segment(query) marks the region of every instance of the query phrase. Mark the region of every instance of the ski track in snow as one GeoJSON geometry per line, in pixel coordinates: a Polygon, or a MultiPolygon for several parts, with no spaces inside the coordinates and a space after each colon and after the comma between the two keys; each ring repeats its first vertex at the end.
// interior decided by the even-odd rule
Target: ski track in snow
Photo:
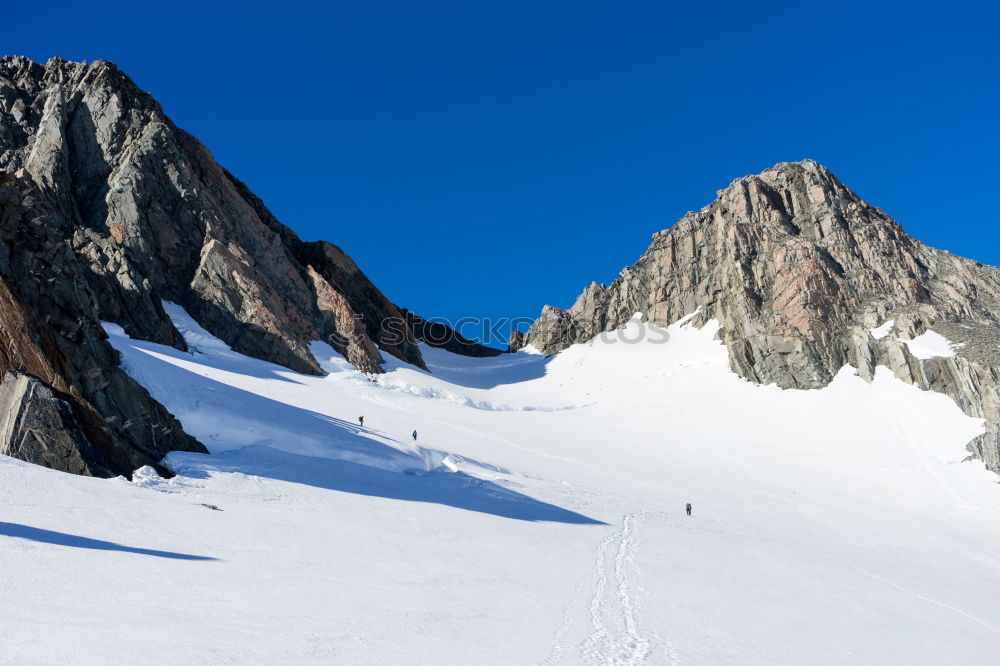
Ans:
{"type": "MultiPolygon", "coordinates": [[[[591,631],[580,648],[585,663],[596,665],[636,666],[645,662],[653,651],[653,640],[643,633],[640,621],[641,615],[640,598],[644,590],[640,570],[634,558],[638,544],[638,527],[652,516],[666,516],[661,512],[637,512],[624,515],[621,530],[604,538],[597,546],[595,564],[596,581],[593,595],[587,607],[591,622],[591,631]],[[605,622],[610,616],[614,616],[616,625],[620,622],[621,629],[612,631],[605,622]],[[610,566],[608,560],[609,552],[617,545],[610,566]]],[[[673,664],[678,664],[671,642],[664,640],[668,661],[673,664]]]]}

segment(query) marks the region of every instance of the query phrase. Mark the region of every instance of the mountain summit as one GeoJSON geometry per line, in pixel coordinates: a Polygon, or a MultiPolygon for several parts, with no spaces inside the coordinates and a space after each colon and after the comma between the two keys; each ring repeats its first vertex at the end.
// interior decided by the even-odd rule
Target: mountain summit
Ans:
{"type": "Polygon", "coordinates": [[[625,324],[637,312],[663,327],[695,311],[695,324],[718,319],[733,369],[748,380],[788,388],[817,388],[827,385],[846,363],[870,380],[878,364],[888,366],[900,379],[951,396],[969,415],[986,418],[987,431],[969,446],[995,472],[1000,469],[1000,270],[929,247],[911,238],[889,215],[859,198],[823,166],[811,160],[777,165],[761,173],[736,179],[706,208],[683,216],[672,228],[656,233],[648,250],[610,285],[590,284],[568,310],[547,306],[526,333],[514,333],[510,345],[513,350],[530,345],[549,355],[625,324]],[[947,341],[930,350],[921,342],[943,340],[947,341]]]}

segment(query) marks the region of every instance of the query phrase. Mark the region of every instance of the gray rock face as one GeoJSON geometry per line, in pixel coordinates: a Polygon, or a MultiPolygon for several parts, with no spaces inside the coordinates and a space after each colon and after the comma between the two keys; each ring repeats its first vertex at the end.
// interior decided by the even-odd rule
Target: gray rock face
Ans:
{"type": "Polygon", "coordinates": [[[341,249],[329,243],[321,242],[295,244],[295,254],[307,269],[316,289],[318,306],[324,316],[325,327],[320,327],[326,334],[325,339],[358,368],[370,372],[382,372],[377,363],[382,361],[376,347],[402,360],[426,369],[414,336],[402,312],[387,299],[341,249]]]}
{"type": "Polygon", "coordinates": [[[911,238],[887,214],[861,200],[824,167],[810,160],[780,164],[758,175],[735,179],[706,209],[685,215],[672,228],[655,234],[648,250],[610,285],[590,284],[567,311],[548,306],[525,334],[511,337],[512,350],[529,344],[549,354],[618,327],[637,313],[663,326],[697,310],[696,324],[715,318],[723,325],[718,335],[728,348],[733,371],[755,382],[790,388],[817,388],[828,384],[839,369],[849,363],[870,379],[877,365],[887,365],[900,379],[952,396],[968,415],[985,418],[988,432],[970,444],[970,450],[995,471],[1000,471],[1000,270],[927,247],[911,238]],[[909,339],[931,329],[962,345],[954,357],[918,360],[898,338],[909,339]],[[877,341],[868,330],[895,319],[893,332],[877,341]]]}
{"type": "Polygon", "coordinates": [[[155,465],[169,450],[206,451],[200,444],[183,432],[179,423],[140,386],[118,368],[118,358],[99,323],[97,304],[87,284],[87,265],[78,258],[71,246],[73,226],[48,206],[38,187],[31,181],[0,170],[0,378],[0,420],[0,450],[10,455],[68,472],[106,476],[116,474],[130,475],[132,470],[143,465],[155,465]]]}
{"type": "Polygon", "coordinates": [[[154,465],[170,450],[204,451],[157,402],[117,367],[118,356],[108,344],[98,321],[115,322],[131,336],[184,349],[184,341],[162,309],[164,299],[181,304],[202,326],[240,352],[308,373],[322,374],[307,345],[323,339],[364,372],[378,373],[385,353],[425,368],[408,318],[386,298],[343,251],[327,242],[305,243],[277,220],[247,187],[216,163],[204,145],[169,121],[158,103],[109,62],[73,63],[55,57],[43,66],[21,57],[0,57],[0,251],[0,376],[10,377],[3,394],[12,430],[3,446],[14,455],[67,471],[88,474],[127,474],[141,465],[154,465]]]}
{"type": "Polygon", "coordinates": [[[93,448],[76,421],[70,405],[53,394],[52,390],[33,377],[18,373],[8,373],[0,383],[0,454],[52,468],[83,475],[110,475],[112,470],[99,464],[100,454],[93,448]]]}
{"type": "Polygon", "coordinates": [[[22,57],[0,58],[0,307],[0,371],[10,378],[3,391],[9,435],[2,444],[12,455],[69,472],[100,475],[125,474],[142,465],[154,465],[170,450],[206,451],[182,430],[177,421],[122,371],[98,321],[119,323],[130,335],[184,349],[184,341],[163,311],[163,299],[183,305],[204,327],[241,352],[313,374],[322,372],[307,348],[312,340],[326,340],[362,370],[380,373],[381,349],[419,366],[424,364],[403,316],[338,248],[325,243],[305,243],[280,223],[245,186],[217,164],[198,141],[172,124],[155,101],[104,60],[89,65],[54,59],[43,66],[22,57]],[[392,321],[402,334],[391,339],[382,330],[392,321]]]}
{"type": "Polygon", "coordinates": [[[240,352],[307,373],[322,374],[307,345],[313,340],[327,340],[363,371],[380,372],[381,350],[422,367],[419,350],[400,313],[338,248],[325,243],[305,243],[275,219],[258,198],[217,163],[199,141],[174,125],[159,106],[111,63],[99,60],[91,65],[54,59],[43,66],[21,57],[0,58],[0,169],[25,171],[45,195],[55,212],[72,224],[71,248],[86,264],[88,285],[97,298],[101,318],[121,325],[130,336],[184,348],[184,342],[162,310],[162,299],[180,303],[201,325],[240,352]],[[383,334],[395,326],[403,335],[383,334]]]}

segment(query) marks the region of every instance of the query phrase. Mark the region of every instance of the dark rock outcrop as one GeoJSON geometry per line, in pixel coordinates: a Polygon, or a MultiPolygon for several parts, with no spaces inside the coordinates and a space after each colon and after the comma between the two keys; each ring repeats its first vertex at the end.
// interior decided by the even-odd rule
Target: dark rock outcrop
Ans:
{"type": "Polygon", "coordinates": [[[166,118],[158,103],[109,62],[74,63],[55,58],[43,66],[21,57],[0,57],[0,312],[0,407],[5,415],[2,452],[69,472],[98,475],[127,474],[141,465],[154,465],[170,450],[205,451],[166,410],[118,368],[118,356],[107,342],[100,320],[117,323],[131,336],[185,349],[185,343],[162,308],[165,300],[180,303],[201,325],[240,352],[308,373],[322,373],[307,344],[324,339],[364,372],[381,372],[382,351],[422,367],[419,350],[404,317],[341,250],[327,243],[306,243],[275,219],[258,198],[213,159],[207,148],[166,118]]]}
{"type": "Polygon", "coordinates": [[[118,367],[118,356],[100,325],[95,297],[88,287],[87,268],[71,249],[72,225],[49,207],[33,181],[0,171],[0,378],[0,453],[74,473],[105,476],[115,474],[130,475],[132,470],[143,465],[154,465],[170,450],[205,451],[203,446],[183,432],[179,423],[141,387],[118,367]]]}
{"type": "MultiPolygon", "coordinates": [[[[118,323],[130,336],[185,349],[185,342],[163,310],[163,301],[177,302],[205,328],[239,352],[307,373],[323,373],[308,347],[311,341],[324,340],[364,372],[379,373],[386,353],[425,368],[410,322],[415,320],[393,305],[342,250],[326,242],[305,242],[274,218],[257,196],[218,163],[199,141],[173,124],[155,100],[109,62],[75,63],[56,58],[42,65],[20,56],[0,58],[0,235],[5,243],[0,265],[0,377],[6,377],[0,396],[9,428],[2,451],[67,471],[90,474],[127,474],[139,465],[154,464],[169,450],[204,451],[159,404],[117,367],[117,357],[98,322],[118,323]]],[[[478,345],[462,340],[454,352],[483,354],[478,345]]]]}
{"type": "Polygon", "coordinates": [[[97,297],[101,319],[119,324],[133,337],[184,348],[183,341],[162,309],[163,299],[181,304],[201,325],[240,352],[307,373],[322,373],[307,345],[313,340],[326,340],[362,370],[380,373],[381,350],[413,364],[423,365],[412,335],[405,328],[405,319],[340,249],[325,243],[306,243],[274,218],[259,199],[214,160],[204,145],[169,121],[157,102],[109,62],[74,63],[55,58],[43,66],[21,57],[0,58],[0,170],[26,170],[61,217],[71,222],[72,249],[85,261],[89,287],[97,297]]]}
{"type": "Polygon", "coordinates": [[[414,336],[402,312],[387,299],[341,249],[329,243],[321,241],[295,244],[295,254],[305,266],[315,286],[320,310],[327,317],[326,338],[334,348],[360,369],[372,372],[382,372],[373,360],[382,361],[375,346],[400,359],[426,369],[414,336]],[[341,303],[347,306],[341,314],[341,303]]]}
{"type": "Polygon", "coordinates": [[[512,350],[529,344],[549,354],[618,327],[637,313],[663,326],[697,310],[696,323],[716,319],[723,325],[718,335],[728,348],[732,369],[750,380],[792,388],[824,387],[846,363],[858,368],[864,377],[871,377],[876,365],[887,365],[903,380],[952,396],[967,414],[986,419],[987,432],[969,446],[994,471],[1000,468],[1000,270],[927,247],[911,238],[887,214],[861,200],[824,167],[808,161],[780,164],[758,175],[735,179],[706,209],[685,215],[672,228],[655,234],[648,250],[610,285],[590,284],[567,311],[547,306],[526,333],[511,337],[512,350]],[[951,357],[915,358],[904,342],[930,329],[963,346],[951,357]],[[877,340],[869,331],[894,319],[892,333],[877,340]]]}
{"type": "Polygon", "coordinates": [[[52,390],[36,378],[16,372],[7,374],[0,384],[0,454],[67,472],[84,475],[109,475],[113,473],[105,458],[91,444],[77,422],[69,403],[55,396],[52,390]]]}
{"type": "Polygon", "coordinates": [[[444,323],[425,319],[416,314],[400,307],[401,312],[405,318],[409,328],[416,339],[432,347],[444,349],[453,353],[474,357],[493,357],[501,355],[504,351],[480,344],[468,338],[444,323]]]}

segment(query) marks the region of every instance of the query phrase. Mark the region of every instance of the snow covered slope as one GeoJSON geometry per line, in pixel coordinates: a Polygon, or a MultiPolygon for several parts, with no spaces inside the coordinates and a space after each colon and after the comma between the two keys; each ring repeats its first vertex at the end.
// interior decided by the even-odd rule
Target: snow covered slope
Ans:
{"type": "Polygon", "coordinates": [[[319,342],[312,349],[330,375],[309,377],[234,353],[175,307],[167,309],[194,353],[128,339],[117,326],[106,326],[128,372],[174,413],[215,455],[171,454],[166,461],[179,475],[170,480],[139,472],[133,482],[74,477],[0,457],[1,661],[9,663],[103,663],[584,664],[994,664],[1000,648],[1000,485],[980,462],[964,462],[966,442],[982,430],[948,398],[905,385],[884,371],[869,385],[845,368],[827,389],[789,392],[750,384],[733,374],[711,323],[699,330],[680,322],[663,331],[633,319],[622,332],[546,357],[528,352],[478,360],[422,348],[430,373],[398,363],[372,381],[319,342]]]}

